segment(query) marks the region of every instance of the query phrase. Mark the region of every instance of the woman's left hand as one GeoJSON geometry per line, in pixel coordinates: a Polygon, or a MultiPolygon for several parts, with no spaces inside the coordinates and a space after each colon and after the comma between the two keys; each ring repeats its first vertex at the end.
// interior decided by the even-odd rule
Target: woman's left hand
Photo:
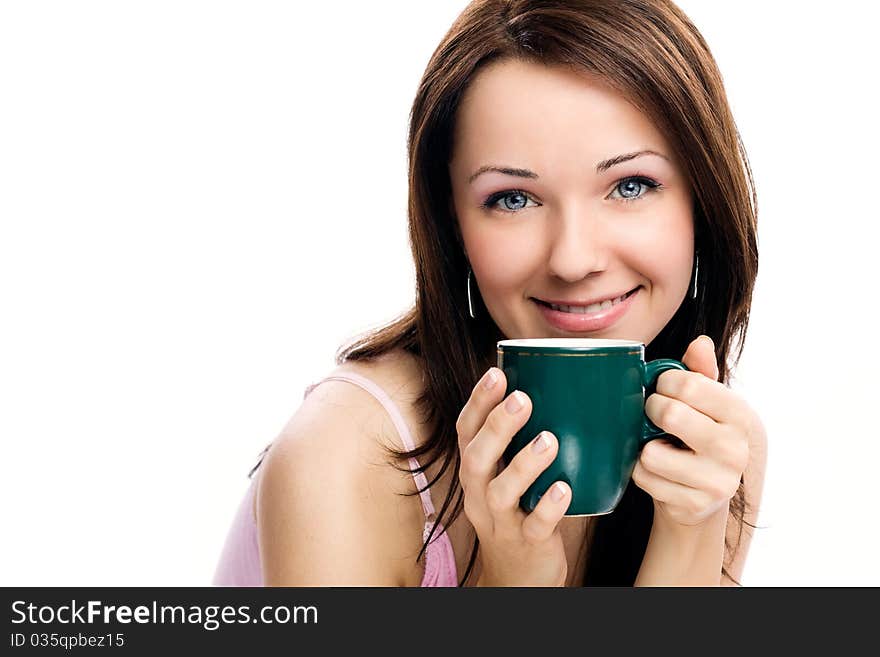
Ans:
{"type": "Polygon", "coordinates": [[[748,462],[753,432],[762,430],[762,424],[757,415],[741,397],[719,381],[713,341],[704,334],[690,344],[682,360],[691,371],[667,370],[658,377],[656,392],[647,397],[645,411],[650,420],[665,432],[678,438],[684,443],[684,447],[675,446],[670,440],[662,438],[652,440],[645,445],[633,473],[633,481],[654,498],[655,516],[682,526],[697,526],[728,506],[731,498],[735,495],[748,462]]]}

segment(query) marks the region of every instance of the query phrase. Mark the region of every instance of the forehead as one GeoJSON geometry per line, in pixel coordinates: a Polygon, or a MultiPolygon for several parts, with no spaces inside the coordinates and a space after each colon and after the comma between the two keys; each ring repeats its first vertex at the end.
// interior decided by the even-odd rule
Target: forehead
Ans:
{"type": "Polygon", "coordinates": [[[594,166],[596,162],[620,153],[651,147],[673,157],[668,143],[646,115],[598,77],[563,67],[516,60],[503,60],[489,65],[475,75],[463,96],[457,112],[454,137],[453,164],[471,167],[488,159],[503,160],[505,164],[541,167],[548,172],[554,165],[594,166]]]}

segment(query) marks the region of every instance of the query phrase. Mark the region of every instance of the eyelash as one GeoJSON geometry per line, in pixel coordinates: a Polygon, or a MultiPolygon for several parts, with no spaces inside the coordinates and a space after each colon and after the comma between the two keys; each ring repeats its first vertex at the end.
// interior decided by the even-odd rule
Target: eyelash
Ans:
{"type": "MultiPolygon", "coordinates": [[[[645,176],[640,175],[636,175],[620,179],[615,185],[614,190],[615,190],[624,183],[634,181],[643,185],[648,189],[645,193],[633,198],[627,198],[621,197],[619,200],[625,203],[641,200],[650,193],[655,192],[664,187],[658,182],[645,176]]],[[[481,207],[487,210],[497,209],[493,207],[500,199],[516,194],[521,194],[531,199],[531,196],[523,190],[514,189],[497,192],[492,194],[482,203],[481,207]]],[[[503,212],[512,213],[518,212],[521,210],[499,210],[503,212]]]]}

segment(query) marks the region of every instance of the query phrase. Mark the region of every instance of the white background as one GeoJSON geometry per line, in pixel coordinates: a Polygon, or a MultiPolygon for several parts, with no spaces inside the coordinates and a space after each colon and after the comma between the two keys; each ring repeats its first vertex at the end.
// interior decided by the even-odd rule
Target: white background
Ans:
{"type": "MultiPolygon", "coordinates": [[[[257,455],[300,405],[304,386],[332,370],[334,352],[345,339],[390,320],[414,300],[414,274],[406,230],[406,132],[409,109],[425,64],[466,0],[378,2],[29,2],[0,4],[0,439],[2,443],[0,585],[205,585],[210,581],[227,529],[257,455]]],[[[785,2],[682,0],[679,4],[704,34],[723,73],[732,108],[751,160],[759,194],[760,273],[738,382],[769,430],[770,458],[760,524],[743,580],[746,585],[880,585],[877,474],[880,451],[877,411],[876,292],[878,222],[876,166],[880,109],[870,95],[877,75],[877,11],[873,2],[785,2]]]]}

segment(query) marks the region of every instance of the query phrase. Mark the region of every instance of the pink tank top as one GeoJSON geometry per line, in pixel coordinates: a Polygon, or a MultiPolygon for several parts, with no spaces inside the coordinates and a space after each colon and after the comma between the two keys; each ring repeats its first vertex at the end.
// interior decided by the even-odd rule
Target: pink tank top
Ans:
{"type": "MultiPolygon", "coordinates": [[[[239,505],[225,541],[212,583],[217,586],[263,586],[256,522],[253,513],[253,500],[260,472],[258,471],[253,477],[239,505]]],[[[426,521],[423,532],[423,540],[427,538],[436,522],[436,532],[424,552],[425,570],[420,586],[425,587],[454,587],[458,585],[456,564],[451,542],[442,524],[435,520],[435,511],[423,472],[413,474],[417,488],[423,489],[420,495],[426,521]]],[[[401,438],[406,450],[414,449],[414,442],[403,417],[391,398],[376,383],[361,375],[351,372],[327,377],[307,387],[303,399],[322,382],[330,380],[341,380],[350,382],[361,387],[374,396],[382,405],[390,416],[401,438]]],[[[415,458],[409,458],[410,469],[414,470],[420,466],[415,458]]]]}

